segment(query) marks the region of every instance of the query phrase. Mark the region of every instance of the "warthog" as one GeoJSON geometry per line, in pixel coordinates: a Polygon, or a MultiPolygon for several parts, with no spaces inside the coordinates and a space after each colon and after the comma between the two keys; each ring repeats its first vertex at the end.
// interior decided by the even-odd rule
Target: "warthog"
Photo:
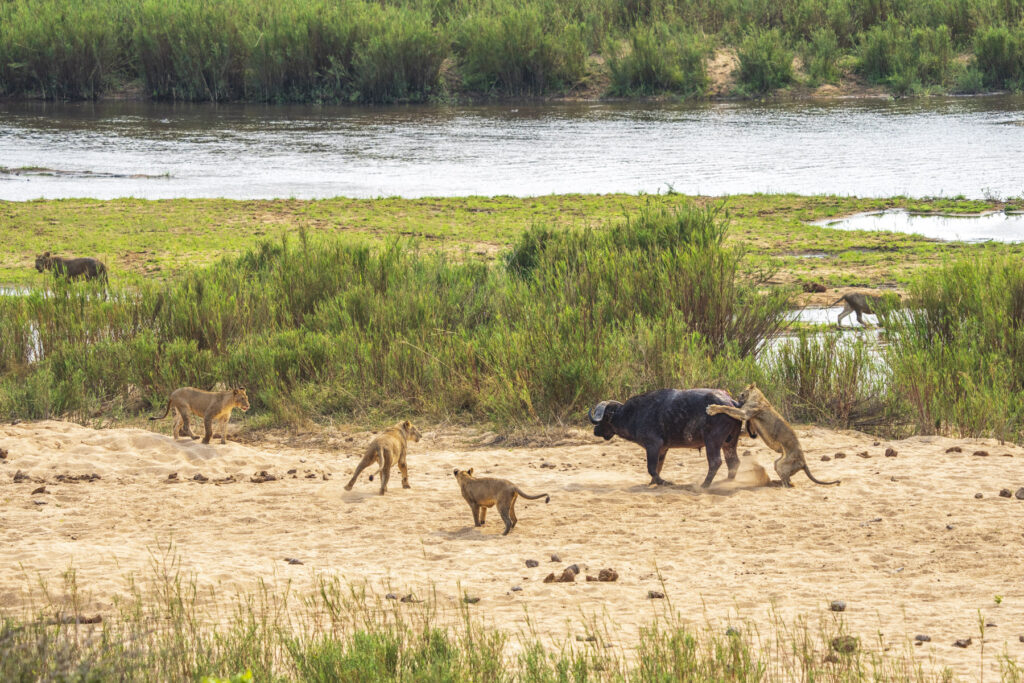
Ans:
{"type": "Polygon", "coordinates": [[[742,428],[742,422],[726,415],[709,416],[706,412],[707,406],[716,404],[735,407],[739,405],[725,390],[701,389],[686,390],[662,389],[632,397],[624,403],[604,400],[587,413],[594,428],[594,434],[608,440],[615,436],[637,443],[646,450],[648,471],[652,484],[662,485],[671,484],[660,476],[667,450],[671,448],[706,448],[708,473],[701,487],[709,487],[721,464],[723,451],[728,469],[728,478],[733,480],[738,470],[737,442],[742,428]]]}
{"type": "Polygon", "coordinates": [[[101,261],[89,257],[65,258],[54,256],[48,251],[43,254],[37,256],[35,260],[35,267],[40,273],[51,269],[56,277],[64,277],[70,280],[83,276],[86,280],[99,279],[103,282],[107,282],[107,268],[101,261]]]}

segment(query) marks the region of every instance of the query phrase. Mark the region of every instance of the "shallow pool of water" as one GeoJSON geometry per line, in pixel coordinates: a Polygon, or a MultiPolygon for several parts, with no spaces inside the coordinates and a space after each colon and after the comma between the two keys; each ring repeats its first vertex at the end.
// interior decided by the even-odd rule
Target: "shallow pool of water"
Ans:
{"type": "MultiPolygon", "coordinates": [[[[810,307],[793,311],[790,316],[791,321],[821,325],[835,325],[841,312],[845,309],[841,306],[834,307],[810,307]]],[[[857,321],[855,312],[843,319],[842,325],[849,327],[862,327],[857,321]]],[[[864,319],[869,325],[878,326],[878,320],[874,314],[864,314],[864,319]]]]}
{"type": "Polygon", "coordinates": [[[1024,213],[995,212],[976,216],[964,215],[930,215],[914,214],[901,208],[886,211],[858,214],[841,219],[820,221],[815,224],[831,228],[846,230],[886,231],[921,235],[927,237],[950,241],[979,242],[989,241],[1012,242],[1024,241],[1024,213]]]}

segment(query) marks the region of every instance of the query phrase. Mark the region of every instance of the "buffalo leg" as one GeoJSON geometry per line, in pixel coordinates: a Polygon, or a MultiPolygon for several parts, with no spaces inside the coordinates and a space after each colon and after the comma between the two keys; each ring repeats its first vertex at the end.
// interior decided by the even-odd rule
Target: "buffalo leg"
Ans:
{"type": "Polygon", "coordinates": [[[706,488],[710,485],[722,463],[722,459],[719,444],[709,438],[705,439],[705,446],[707,451],[708,473],[701,487],[706,488]]]}
{"type": "Polygon", "coordinates": [[[731,480],[735,478],[738,472],[740,461],[737,453],[736,442],[724,444],[722,448],[728,470],[728,479],[731,480]]]}
{"type": "Polygon", "coordinates": [[[660,464],[663,463],[665,451],[662,442],[659,441],[646,447],[648,472],[651,476],[651,484],[662,485],[669,485],[672,483],[660,477],[660,464]]]}

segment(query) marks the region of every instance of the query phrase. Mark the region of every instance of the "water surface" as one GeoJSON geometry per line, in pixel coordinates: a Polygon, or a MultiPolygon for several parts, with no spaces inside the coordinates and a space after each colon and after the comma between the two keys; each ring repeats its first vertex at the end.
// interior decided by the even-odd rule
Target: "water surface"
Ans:
{"type": "Polygon", "coordinates": [[[178,105],[128,102],[56,104],[0,102],[0,166],[25,171],[0,174],[0,200],[69,197],[227,197],[231,198],[510,195],[676,191],[692,194],[783,192],[869,196],[1014,196],[1024,194],[1024,125],[1024,96],[781,103],[705,103],[696,105],[588,104],[357,108],[326,106],[178,105]]]}
{"type": "Polygon", "coordinates": [[[820,221],[816,223],[830,228],[849,230],[875,230],[915,234],[938,239],[971,242],[998,241],[1005,242],[1024,242],[1024,213],[994,212],[976,216],[952,215],[926,215],[916,214],[900,209],[858,214],[842,219],[820,221]]]}

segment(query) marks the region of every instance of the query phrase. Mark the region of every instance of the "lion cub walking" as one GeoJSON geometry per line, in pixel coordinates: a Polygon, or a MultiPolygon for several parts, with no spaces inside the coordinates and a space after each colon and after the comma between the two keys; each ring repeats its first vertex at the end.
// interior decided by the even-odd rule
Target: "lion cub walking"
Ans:
{"type": "Polygon", "coordinates": [[[176,412],[172,431],[175,441],[180,436],[186,436],[195,439],[200,438],[191,433],[191,414],[203,417],[205,433],[202,443],[208,444],[213,436],[215,422],[221,422],[221,443],[226,444],[226,429],[232,410],[236,407],[245,412],[250,408],[245,388],[238,388],[228,391],[213,392],[187,387],[176,389],[171,393],[165,413],[161,416],[148,418],[152,420],[164,419],[172,409],[176,412]]]}
{"type": "Polygon", "coordinates": [[[746,387],[739,397],[740,407],[720,405],[710,405],[705,409],[708,415],[724,413],[738,420],[746,420],[749,433],[753,436],[760,436],[769,448],[783,455],[774,461],[775,469],[786,487],[791,487],[790,476],[803,470],[814,483],[825,485],[839,484],[840,480],[832,481],[819,481],[811,473],[806,463],[802,449],[794,430],[774,408],[760,390],[752,383],[746,387]]]}
{"type": "Polygon", "coordinates": [[[406,489],[410,488],[406,459],[407,455],[407,443],[410,438],[417,443],[422,435],[411,422],[406,420],[387,429],[373,439],[365,451],[363,457],[345,488],[350,491],[361,472],[373,463],[379,463],[379,470],[368,477],[371,482],[376,474],[380,474],[380,496],[385,494],[389,480],[392,465],[397,463],[402,476],[402,486],[406,489]]]}
{"type": "Polygon", "coordinates": [[[545,503],[549,503],[551,497],[545,493],[532,496],[527,494],[507,480],[495,478],[473,478],[473,468],[463,471],[454,469],[454,475],[460,486],[462,494],[469,505],[473,515],[475,526],[484,526],[487,507],[496,506],[505,524],[503,535],[507,535],[518,522],[514,507],[518,495],[531,500],[545,497],[545,503]]]}

